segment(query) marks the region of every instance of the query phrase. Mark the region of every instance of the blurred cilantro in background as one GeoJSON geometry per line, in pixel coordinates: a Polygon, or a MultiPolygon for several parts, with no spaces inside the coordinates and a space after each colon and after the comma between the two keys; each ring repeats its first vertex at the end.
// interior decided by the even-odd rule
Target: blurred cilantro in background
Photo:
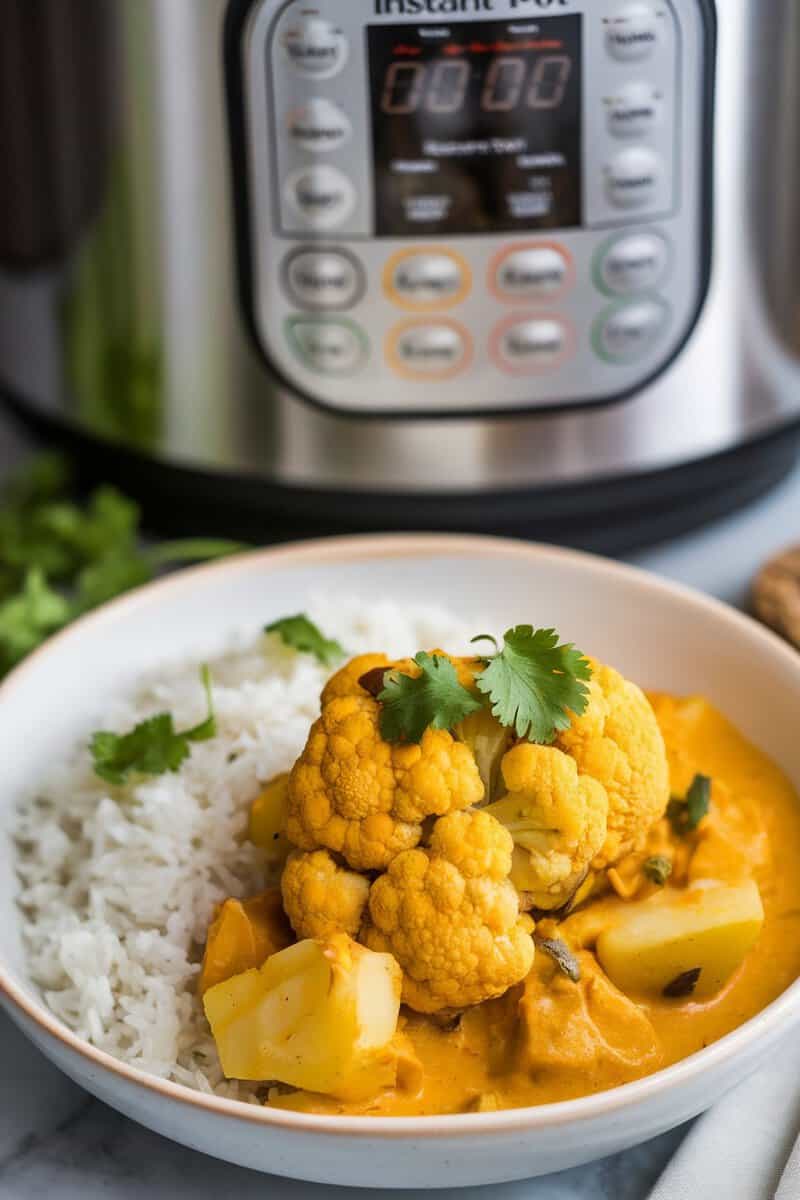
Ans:
{"type": "Polygon", "coordinates": [[[78,616],[119,595],[154,578],[160,570],[190,562],[208,561],[248,548],[239,543],[215,539],[194,539],[143,546],[138,505],[111,485],[98,488],[82,503],[71,498],[72,473],[68,460],[58,454],[45,454],[32,460],[7,483],[0,498],[0,677],[52,634],[78,616]]]}

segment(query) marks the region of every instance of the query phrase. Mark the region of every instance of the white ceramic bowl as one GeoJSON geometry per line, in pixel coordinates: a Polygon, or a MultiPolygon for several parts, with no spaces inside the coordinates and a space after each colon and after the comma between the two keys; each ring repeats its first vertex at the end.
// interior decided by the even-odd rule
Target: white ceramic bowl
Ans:
{"type": "Polygon", "coordinates": [[[326,1183],[396,1187],[440,1187],[499,1182],[545,1174],[618,1151],[663,1132],[696,1115],[756,1067],[773,1044],[800,1018],[800,984],[796,984],[760,1015],[706,1050],[656,1075],[603,1094],[565,1103],[499,1113],[401,1119],[337,1118],[279,1112],[205,1096],[135,1071],[77,1038],[48,1011],[26,974],[14,901],[15,879],[10,830],[14,800],[34,784],[43,769],[87,733],[113,693],[133,688],[141,671],[165,661],[209,654],[233,627],[257,627],[301,606],[309,592],[352,593],[368,598],[430,599],[463,611],[494,616],[498,632],[521,620],[557,625],[561,634],[647,686],[708,696],[800,784],[800,656],[750,620],[715,602],[621,565],[578,553],[475,537],[400,536],[339,539],[270,550],[184,573],[132,594],[87,617],[36,653],[0,687],[0,760],[3,776],[0,835],[0,999],[14,1020],[51,1059],[88,1090],[153,1130],[207,1153],[259,1170],[326,1183]]]}

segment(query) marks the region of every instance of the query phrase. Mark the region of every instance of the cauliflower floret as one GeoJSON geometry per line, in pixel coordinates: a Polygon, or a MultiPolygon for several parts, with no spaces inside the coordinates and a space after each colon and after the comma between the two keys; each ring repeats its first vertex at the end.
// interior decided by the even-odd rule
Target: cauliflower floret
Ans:
{"type": "Polygon", "coordinates": [[[284,909],[298,938],[326,939],[341,931],[355,937],[358,933],[369,896],[370,884],[366,877],[339,866],[327,850],[319,850],[311,853],[295,852],[288,859],[281,881],[281,889],[284,909]]]}
{"type": "MultiPolygon", "coordinates": [[[[484,789],[472,750],[444,730],[427,729],[419,744],[387,743],[380,734],[380,705],[357,681],[369,670],[389,664],[380,656],[365,656],[344,668],[326,687],[321,716],[312,727],[304,750],[289,778],[287,831],[290,842],[306,851],[324,847],[342,854],[349,866],[361,870],[385,869],[396,855],[417,845],[422,838],[422,824],[427,818],[470,807],[483,799],[484,789]]],[[[408,664],[391,664],[397,671],[408,664]]]]}
{"type": "Polygon", "coordinates": [[[451,813],[435,823],[428,848],[403,852],[392,861],[387,872],[372,884],[369,901],[369,918],[362,932],[362,941],[373,950],[392,953],[404,970],[403,1000],[412,1008],[424,1013],[469,1006],[500,996],[527,976],[535,956],[529,919],[520,916],[517,894],[509,879],[513,845],[511,835],[485,811],[451,813]]]}
{"type": "Polygon", "coordinates": [[[653,709],[641,689],[611,668],[593,661],[589,704],[583,716],[574,718],[570,728],[558,736],[556,744],[575,760],[580,773],[594,778],[604,786],[609,802],[607,836],[593,863],[598,870],[609,866],[642,847],[653,824],[663,816],[669,799],[669,774],[665,745],[653,709]]]}
{"type": "Polygon", "coordinates": [[[359,680],[380,668],[388,669],[399,664],[392,664],[386,655],[378,653],[371,653],[358,656],[350,661],[330,678],[321,695],[321,701],[323,709],[330,701],[355,694],[360,694],[359,680]]]}
{"type": "Polygon", "coordinates": [[[518,891],[525,894],[532,907],[548,910],[559,908],[569,900],[586,876],[591,863],[605,842],[607,830],[608,800],[604,787],[594,778],[579,773],[576,761],[559,749],[522,742],[506,754],[502,761],[502,775],[508,795],[484,810],[497,818],[512,835],[515,847],[511,878],[518,891]]]}

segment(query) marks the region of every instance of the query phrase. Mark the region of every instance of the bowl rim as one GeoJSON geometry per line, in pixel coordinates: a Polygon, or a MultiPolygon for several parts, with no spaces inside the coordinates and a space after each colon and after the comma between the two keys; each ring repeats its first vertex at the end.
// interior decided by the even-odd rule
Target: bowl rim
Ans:
{"type": "MultiPolygon", "coordinates": [[[[477,1133],[508,1134],[559,1127],[617,1115],[694,1080],[705,1071],[722,1065],[759,1040],[769,1048],[800,1019],[800,978],[764,1009],[716,1042],[677,1063],[636,1081],[576,1099],[495,1112],[392,1117],[329,1115],[299,1113],[217,1096],[147,1073],[95,1047],[69,1029],[39,1000],[26,995],[0,960],[0,1001],[24,1032],[29,1022],[45,1040],[52,1039],[96,1069],[188,1109],[198,1109],[225,1119],[324,1136],[390,1140],[471,1137],[477,1133]]],[[[0,707],[12,701],[16,686],[66,640],[78,640],[96,625],[123,620],[129,612],[158,604],[167,591],[188,590],[201,579],[302,565],[398,557],[511,557],[534,564],[546,561],[569,563],[605,573],[640,590],[668,596],[713,617],[763,646],[764,650],[783,659],[786,665],[800,674],[800,655],[775,633],[716,598],[643,569],[583,551],[509,538],[466,534],[394,533],[349,535],[282,544],[241,553],[216,562],[191,567],[131,591],[81,617],[32,653],[0,683],[0,707]]]]}

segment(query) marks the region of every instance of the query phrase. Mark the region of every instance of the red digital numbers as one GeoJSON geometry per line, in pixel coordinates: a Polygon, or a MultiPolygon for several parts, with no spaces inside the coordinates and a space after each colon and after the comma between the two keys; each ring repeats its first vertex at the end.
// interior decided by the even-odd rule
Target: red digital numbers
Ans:
{"type": "MultiPolygon", "coordinates": [[[[530,110],[552,110],[562,105],[573,68],[573,59],[567,54],[544,54],[531,60],[519,55],[502,55],[494,58],[486,74],[480,97],[481,111],[504,113],[512,111],[523,104],[530,110]]],[[[472,64],[464,59],[441,60],[430,64],[396,61],[387,70],[381,101],[381,110],[388,115],[411,115],[420,110],[442,115],[458,112],[464,104],[472,77],[472,64]]]]}

